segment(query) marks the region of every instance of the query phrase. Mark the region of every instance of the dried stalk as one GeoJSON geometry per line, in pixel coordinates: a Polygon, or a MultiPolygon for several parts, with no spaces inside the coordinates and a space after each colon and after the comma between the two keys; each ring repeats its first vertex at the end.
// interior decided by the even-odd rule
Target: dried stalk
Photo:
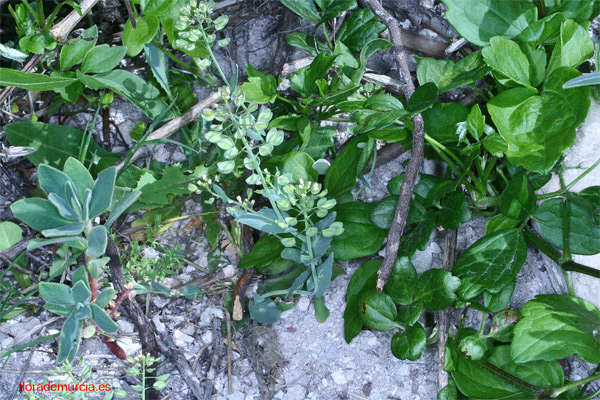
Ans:
{"type": "MultiPolygon", "coordinates": [[[[441,391],[448,383],[449,374],[444,370],[445,356],[445,347],[448,334],[449,324],[449,309],[443,309],[438,314],[437,326],[439,334],[438,347],[438,391],[441,391]]],[[[445,270],[450,271],[454,265],[456,259],[457,237],[457,230],[448,230],[445,239],[444,257],[442,267],[445,270]]]]}
{"type": "MultiPolygon", "coordinates": [[[[399,198],[398,205],[388,237],[384,259],[378,273],[377,290],[381,292],[386,284],[397,258],[400,239],[406,224],[413,189],[423,160],[424,144],[424,124],[422,116],[418,114],[412,118],[414,126],[411,157],[401,186],[401,193],[399,198]]],[[[400,77],[405,98],[409,100],[415,90],[407,60],[407,56],[403,46],[401,31],[397,20],[393,17],[375,0],[362,0],[367,5],[377,17],[381,21],[387,26],[391,40],[394,46],[393,50],[400,77]]]]}

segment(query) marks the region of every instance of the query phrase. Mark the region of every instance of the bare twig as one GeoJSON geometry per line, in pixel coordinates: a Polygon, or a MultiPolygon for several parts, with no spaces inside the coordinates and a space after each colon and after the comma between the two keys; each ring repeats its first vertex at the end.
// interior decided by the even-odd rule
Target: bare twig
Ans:
{"type": "MultiPolygon", "coordinates": [[[[377,290],[381,292],[387,281],[396,261],[400,238],[403,232],[406,222],[413,190],[423,158],[424,146],[424,125],[422,116],[418,114],[412,118],[414,126],[411,157],[401,186],[401,193],[399,198],[398,205],[388,237],[385,256],[378,273],[377,290]]],[[[390,33],[391,40],[394,46],[394,53],[406,100],[410,99],[415,90],[407,60],[407,56],[403,46],[401,32],[397,20],[393,17],[375,0],[362,0],[387,27],[390,33]]]]}
{"type": "MultiPolygon", "coordinates": [[[[184,114],[171,120],[155,131],[150,134],[147,139],[147,141],[166,138],[177,132],[181,128],[197,119],[200,115],[203,109],[210,107],[217,103],[221,100],[214,93],[207,97],[192,107],[184,114]]],[[[138,150],[132,157],[130,161],[132,162],[143,156],[138,150]]],[[[126,166],[123,165],[125,160],[122,159],[115,165],[119,171],[126,166]]]]}
{"type": "MultiPolygon", "coordinates": [[[[35,236],[33,235],[29,235],[11,247],[0,253],[0,266],[1,268],[4,264],[9,265],[22,253],[26,250],[29,243],[35,236]]],[[[15,269],[19,270],[19,268],[16,268],[14,264],[15,269]]]]}
{"type": "MultiPolygon", "coordinates": [[[[441,391],[448,383],[448,373],[444,370],[445,348],[449,325],[449,309],[443,309],[438,314],[438,320],[437,324],[439,336],[438,347],[438,391],[441,391]]],[[[450,271],[455,263],[457,242],[457,230],[448,230],[445,239],[444,257],[442,267],[445,270],[450,271]]]]}

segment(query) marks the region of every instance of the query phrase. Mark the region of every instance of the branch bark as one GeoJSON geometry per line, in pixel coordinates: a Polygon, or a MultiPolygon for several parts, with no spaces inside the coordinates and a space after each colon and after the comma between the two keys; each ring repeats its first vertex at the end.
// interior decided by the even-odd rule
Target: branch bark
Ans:
{"type": "MultiPolygon", "coordinates": [[[[380,293],[387,282],[397,258],[397,253],[401,236],[405,227],[413,191],[423,159],[424,145],[424,124],[422,116],[418,114],[412,118],[414,126],[411,157],[401,186],[401,192],[393,222],[389,232],[384,259],[379,270],[376,288],[380,293]]],[[[362,2],[370,8],[377,18],[385,24],[389,31],[391,40],[394,46],[393,50],[405,98],[409,100],[415,90],[402,40],[402,34],[397,20],[388,13],[377,0],[363,0],[362,2]]]]}

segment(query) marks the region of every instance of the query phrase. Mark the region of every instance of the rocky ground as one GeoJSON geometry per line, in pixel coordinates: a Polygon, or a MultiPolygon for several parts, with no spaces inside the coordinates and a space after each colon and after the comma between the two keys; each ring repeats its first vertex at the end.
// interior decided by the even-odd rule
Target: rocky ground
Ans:
{"type": "MultiPolygon", "coordinates": [[[[400,361],[392,356],[389,345],[392,333],[364,331],[348,345],[343,338],[344,297],[348,282],[354,271],[364,260],[341,263],[346,274],[338,277],[325,295],[325,303],[332,313],[325,323],[317,322],[311,302],[308,297],[300,297],[292,309],[283,313],[281,322],[268,326],[251,323],[236,331],[229,323],[223,307],[223,296],[240,274],[235,268],[238,256],[225,250],[226,264],[215,281],[193,266],[187,266],[162,284],[171,289],[195,280],[203,291],[209,291],[194,300],[181,297],[146,296],[146,312],[158,332],[173,339],[171,351],[180,353],[188,361],[205,399],[435,399],[437,394],[438,346],[429,346],[418,362],[400,361]]],[[[220,55],[225,62],[233,61],[242,66],[247,62],[262,71],[281,71],[283,64],[306,56],[285,46],[283,33],[302,29],[313,34],[314,27],[283,10],[278,2],[253,0],[253,7],[230,1],[220,2],[223,12],[235,15],[229,34],[234,45],[230,51],[220,55]]],[[[50,341],[3,358],[0,376],[0,398],[19,399],[18,382],[30,380],[37,383],[45,379],[64,383],[66,375],[48,376],[55,367],[56,342],[50,341]]],[[[531,248],[528,260],[519,274],[512,305],[518,308],[539,293],[566,293],[563,279],[555,264],[531,248]]],[[[90,382],[107,383],[132,393],[131,385],[139,383],[126,375],[127,364],[115,358],[101,340],[96,337],[84,340],[79,354],[84,363],[93,366],[90,382]]],[[[42,336],[58,332],[61,322],[50,312],[23,313],[0,325],[0,353],[42,336]]],[[[574,146],[565,157],[565,165],[587,167],[600,155],[600,106],[595,102],[574,146]]],[[[188,231],[185,221],[174,224],[159,240],[168,245],[183,244],[187,257],[201,267],[208,265],[206,240],[195,231],[188,231]]],[[[376,169],[369,185],[359,196],[363,201],[375,201],[387,195],[385,185],[389,179],[403,171],[402,163],[410,155],[402,154],[376,169]]],[[[7,206],[21,196],[18,190],[27,191],[20,174],[9,168],[0,169],[0,215],[3,220],[10,217],[7,206]]],[[[117,128],[128,142],[128,134],[136,123],[144,118],[136,108],[118,100],[110,112],[115,137],[117,128]]],[[[177,366],[164,361],[157,372],[171,375],[161,395],[171,399],[194,399],[177,366]]],[[[419,271],[441,267],[446,232],[437,231],[427,250],[418,253],[413,262],[419,271]]],[[[129,355],[137,355],[141,348],[133,325],[125,314],[119,318],[121,345],[129,355]]],[[[458,253],[465,249],[483,234],[485,219],[478,216],[458,231],[458,253]]],[[[578,295],[600,306],[598,282],[575,274],[575,287],[578,295]]],[[[415,15],[399,13],[404,28],[435,40],[447,40],[431,30],[415,26],[415,15]]],[[[374,60],[371,67],[381,74],[397,75],[390,54],[385,54],[374,60]]],[[[182,155],[175,147],[164,146],[153,149],[153,156],[159,160],[177,162],[182,155]]],[[[588,366],[574,359],[567,363],[572,381],[587,375],[588,366]]],[[[600,185],[600,168],[587,176],[582,186],[600,185]]],[[[200,202],[188,201],[182,213],[200,212],[200,202]]],[[[70,123],[75,126],[84,125],[91,115],[81,114],[70,123]]],[[[428,11],[440,11],[437,2],[421,0],[428,11]]],[[[580,262],[600,268],[600,260],[597,256],[580,262]]],[[[424,165],[425,172],[434,173],[440,166],[430,162],[424,165]]],[[[426,315],[423,325],[431,328],[434,324],[434,315],[426,315]]],[[[199,86],[196,91],[200,99],[209,92],[199,86]]],[[[107,20],[110,15],[112,1],[105,1],[107,20]]],[[[557,184],[551,181],[543,191],[552,191],[557,184]]],[[[115,140],[111,145],[116,152],[123,144],[115,140]]],[[[468,315],[469,320],[477,324],[477,315],[468,315]]],[[[103,398],[91,394],[85,398],[103,398]]],[[[566,181],[574,178],[567,172],[566,181]]]]}

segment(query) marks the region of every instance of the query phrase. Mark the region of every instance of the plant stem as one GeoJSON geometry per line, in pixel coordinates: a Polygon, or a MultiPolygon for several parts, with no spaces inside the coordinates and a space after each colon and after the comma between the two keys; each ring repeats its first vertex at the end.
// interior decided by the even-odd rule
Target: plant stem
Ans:
{"type": "Polygon", "coordinates": [[[537,0],[537,6],[539,14],[539,18],[541,19],[547,16],[547,11],[546,9],[545,0],[537,0]]]}
{"type": "Polygon", "coordinates": [[[528,242],[536,247],[550,258],[565,271],[571,271],[580,273],[591,276],[596,278],[600,278],[600,270],[595,269],[575,262],[571,260],[561,263],[561,254],[542,238],[540,237],[528,227],[525,227],[523,231],[525,238],[528,242]]]}
{"type": "Polygon", "coordinates": [[[587,378],[582,379],[578,381],[572,382],[569,383],[553,390],[551,396],[551,398],[556,398],[563,393],[569,390],[582,384],[585,384],[592,381],[600,379],[600,374],[596,374],[591,376],[587,378]]]}
{"type": "Polygon", "coordinates": [[[332,51],[334,50],[334,46],[331,41],[326,29],[325,24],[324,22],[322,25],[323,32],[326,40],[329,46],[332,51]]]}
{"type": "Polygon", "coordinates": [[[600,165],[600,158],[597,160],[581,174],[575,179],[570,183],[563,188],[554,192],[549,193],[541,195],[537,195],[537,199],[540,200],[546,199],[562,195],[563,194],[568,191],[574,186],[582,179],[600,165]]]}
{"type": "Polygon", "coordinates": [[[540,389],[539,388],[524,381],[518,378],[513,375],[508,373],[485,360],[477,361],[475,362],[481,366],[481,367],[494,375],[502,380],[519,389],[524,391],[533,396],[536,396],[540,389]]]}
{"type": "Polygon", "coordinates": [[[152,42],[154,44],[171,60],[189,72],[194,74],[195,76],[198,72],[182,61],[171,52],[162,45],[157,39],[153,39],[152,42]]]}

